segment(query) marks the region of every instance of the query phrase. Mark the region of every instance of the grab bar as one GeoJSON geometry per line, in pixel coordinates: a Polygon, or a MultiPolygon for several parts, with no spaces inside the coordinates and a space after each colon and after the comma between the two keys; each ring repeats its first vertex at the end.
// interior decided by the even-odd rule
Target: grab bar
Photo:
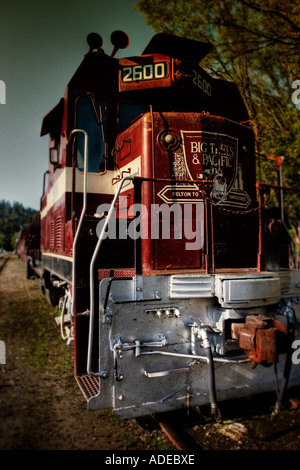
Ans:
{"type": "Polygon", "coordinates": [[[79,129],[74,129],[71,133],[68,142],[69,142],[72,136],[76,133],[84,133],[84,177],[83,200],[83,207],[81,213],[79,223],[75,235],[73,243],[73,251],[72,274],[72,306],[71,311],[73,318],[75,315],[75,294],[76,290],[75,285],[75,274],[76,272],[75,267],[76,263],[75,262],[76,258],[75,253],[76,255],[76,247],[79,234],[83,220],[86,211],[87,191],[87,174],[88,152],[88,135],[86,131],[79,129]]]}
{"type": "Polygon", "coordinates": [[[103,241],[105,232],[112,215],[114,209],[123,185],[125,181],[129,180],[133,181],[134,177],[132,176],[125,176],[121,181],[117,193],[116,193],[112,202],[103,226],[97,243],[94,252],[90,265],[90,307],[89,330],[88,347],[87,370],[88,375],[105,378],[108,377],[108,371],[105,370],[97,372],[92,372],[92,345],[93,341],[95,308],[94,301],[95,286],[94,285],[94,272],[95,264],[101,245],[103,241]]]}

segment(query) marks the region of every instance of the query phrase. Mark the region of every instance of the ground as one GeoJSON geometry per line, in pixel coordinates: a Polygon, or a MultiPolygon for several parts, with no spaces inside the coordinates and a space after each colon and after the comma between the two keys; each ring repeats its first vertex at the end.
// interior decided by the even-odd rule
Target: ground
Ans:
{"type": "Polygon", "coordinates": [[[92,412],[87,410],[87,404],[73,377],[72,350],[60,337],[60,331],[54,319],[58,312],[44,298],[34,280],[27,280],[24,266],[13,254],[0,275],[0,340],[5,341],[6,347],[6,365],[0,365],[0,450],[82,450],[173,449],[162,432],[158,430],[149,431],[142,429],[135,420],[118,421],[109,410],[92,412]]]}
{"type": "MultiPolygon", "coordinates": [[[[34,280],[27,280],[24,266],[15,255],[12,255],[0,274],[0,340],[5,341],[6,347],[6,364],[0,365],[0,450],[133,450],[149,450],[170,451],[175,449],[160,429],[144,421],[143,425],[135,420],[118,421],[109,410],[92,412],[87,410],[87,405],[73,378],[72,349],[61,339],[59,329],[54,319],[58,312],[43,297],[34,280]]],[[[227,404],[222,406],[224,420],[221,424],[213,422],[205,409],[199,411],[201,418],[199,423],[195,421],[189,430],[190,434],[198,440],[202,449],[213,450],[300,450],[300,413],[298,403],[300,391],[295,389],[280,416],[272,420],[270,410],[275,398],[269,395],[258,400],[250,399],[227,404]]]]}

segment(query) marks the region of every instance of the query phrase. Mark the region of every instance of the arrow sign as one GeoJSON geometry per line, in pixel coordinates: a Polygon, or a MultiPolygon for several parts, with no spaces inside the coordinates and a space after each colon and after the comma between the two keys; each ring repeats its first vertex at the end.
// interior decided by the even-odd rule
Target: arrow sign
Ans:
{"type": "Polygon", "coordinates": [[[166,203],[200,203],[204,201],[202,192],[198,189],[197,185],[183,184],[171,184],[170,185],[166,185],[163,189],[159,191],[157,195],[166,203]]]}

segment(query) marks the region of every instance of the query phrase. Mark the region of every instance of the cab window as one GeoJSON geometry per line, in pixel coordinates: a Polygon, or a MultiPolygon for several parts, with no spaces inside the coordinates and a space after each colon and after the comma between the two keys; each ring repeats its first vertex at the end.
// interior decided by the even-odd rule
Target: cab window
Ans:
{"type": "MultiPolygon", "coordinates": [[[[105,123],[105,107],[104,100],[96,98],[91,95],[80,97],[77,102],[77,128],[86,131],[88,135],[88,172],[101,172],[101,164],[104,160],[105,152],[105,139],[104,135],[105,123]]],[[[77,139],[77,168],[82,171],[84,170],[84,135],[79,132],[77,139]]]]}

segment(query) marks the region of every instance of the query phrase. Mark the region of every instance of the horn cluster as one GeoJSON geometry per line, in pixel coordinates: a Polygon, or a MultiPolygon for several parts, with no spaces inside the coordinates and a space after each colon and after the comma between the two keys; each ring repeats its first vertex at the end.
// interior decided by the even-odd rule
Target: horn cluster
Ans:
{"type": "MultiPolygon", "coordinates": [[[[122,31],[116,30],[111,34],[110,39],[113,45],[113,50],[110,57],[114,57],[114,56],[119,49],[124,49],[128,47],[130,41],[128,35],[122,31]]],[[[95,49],[100,52],[100,49],[103,43],[102,37],[97,33],[90,33],[87,37],[87,42],[89,46],[89,52],[93,52],[95,49]]]]}

